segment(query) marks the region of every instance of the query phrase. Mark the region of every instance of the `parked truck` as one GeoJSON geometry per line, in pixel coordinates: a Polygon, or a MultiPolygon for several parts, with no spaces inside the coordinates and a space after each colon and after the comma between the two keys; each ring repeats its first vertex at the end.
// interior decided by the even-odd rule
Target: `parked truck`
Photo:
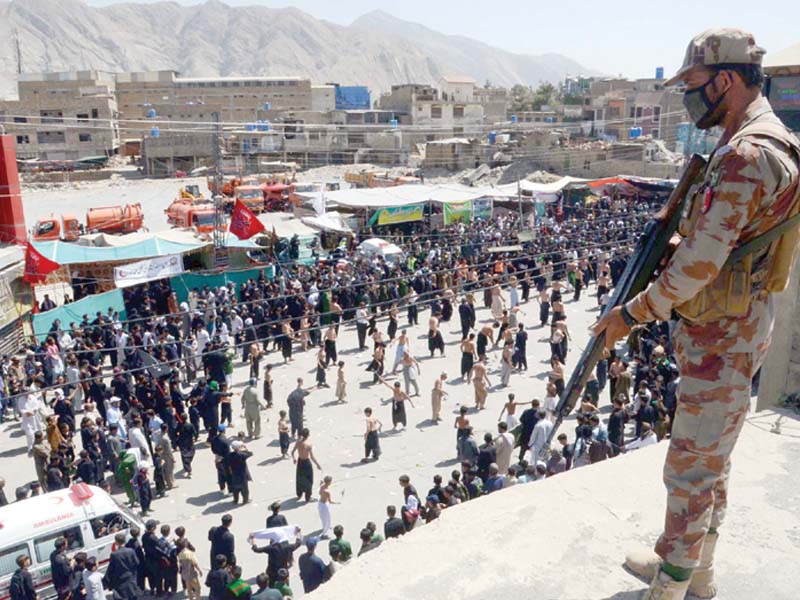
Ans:
{"type": "Polygon", "coordinates": [[[210,233],[214,231],[215,217],[214,204],[207,202],[196,202],[184,198],[180,198],[173,201],[165,211],[169,223],[175,227],[184,228],[190,228],[199,233],[210,233]]]}
{"type": "Polygon", "coordinates": [[[34,226],[32,238],[36,241],[56,240],[71,241],[76,241],[80,235],[87,233],[102,233],[119,234],[135,232],[141,229],[143,225],[143,217],[141,204],[137,203],[123,206],[113,206],[92,208],[87,211],[85,225],[80,223],[79,219],[73,214],[64,214],[60,216],[50,215],[50,217],[39,220],[34,226]]]}

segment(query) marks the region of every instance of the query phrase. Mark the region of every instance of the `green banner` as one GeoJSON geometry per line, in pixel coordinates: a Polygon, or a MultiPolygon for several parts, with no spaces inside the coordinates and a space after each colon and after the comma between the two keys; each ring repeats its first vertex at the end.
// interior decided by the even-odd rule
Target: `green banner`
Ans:
{"type": "Polygon", "coordinates": [[[452,203],[444,204],[444,224],[447,225],[457,222],[470,222],[472,218],[472,201],[465,201],[458,203],[452,203]]]}
{"type": "Polygon", "coordinates": [[[388,225],[422,220],[424,212],[424,204],[416,204],[407,206],[395,207],[387,207],[376,210],[372,215],[366,226],[381,225],[388,225]]]}
{"type": "Polygon", "coordinates": [[[493,202],[492,198],[481,198],[473,201],[472,212],[472,216],[473,220],[478,219],[489,219],[492,217],[493,207],[493,202]]]}

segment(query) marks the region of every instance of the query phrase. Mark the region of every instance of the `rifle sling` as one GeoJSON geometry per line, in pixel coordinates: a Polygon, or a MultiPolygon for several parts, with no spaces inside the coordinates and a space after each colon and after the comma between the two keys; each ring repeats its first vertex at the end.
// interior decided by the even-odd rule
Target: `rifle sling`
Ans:
{"type": "Polygon", "coordinates": [[[726,266],[734,263],[745,256],[756,252],[769,245],[778,239],[782,235],[800,224],[800,212],[780,224],[733,250],[726,262],[726,266]]]}

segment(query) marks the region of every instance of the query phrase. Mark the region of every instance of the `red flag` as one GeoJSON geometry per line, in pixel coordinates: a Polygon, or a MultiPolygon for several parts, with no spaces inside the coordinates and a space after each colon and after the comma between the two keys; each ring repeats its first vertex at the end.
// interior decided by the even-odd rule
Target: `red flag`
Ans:
{"type": "Polygon", "coordinates": [[[257,234],[266,230],[265,227],[257,217],[242,201],[237,199],[232,212],[229,230],[241,240],[248,239],[257,234]]]}
{"type": "Polygon", "coordinates": [[[43,283],[48,275],[60,268],[59,264],[49,259],[36,250],[29,241],[26,246],[24,280],[30,283],[43,283]]]}

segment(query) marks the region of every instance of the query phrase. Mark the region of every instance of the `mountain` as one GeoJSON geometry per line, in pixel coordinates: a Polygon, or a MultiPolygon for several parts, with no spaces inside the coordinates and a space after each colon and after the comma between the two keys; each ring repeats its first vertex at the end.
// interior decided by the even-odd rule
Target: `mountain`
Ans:
{"type": "Polygon", "coordinates": [[[381,10],[376,10],[362,16],[352,23],[351,27],[365,31],[377,32],[403,40],[430,57],[435,57],[435,63],[440,73],[449,74],[468,74],[482,84],[488,79],[495,85],[512,86],[519,83],[535,85],[541,82],[555,83],[562,80],[566,74],[592,75],[597,73],[560,54],[526,55],[512,53],[464,36],[446,35],[419,24],[399,19],[381,10]]]}
{"type": "Polygon", "coordinates": [[[588,73],[586,69],[562,55],[527,56],[510,53],[465,37],[445,35],[379,11],[368,13],[347,27],[321,20],[294,8],[275,9],[262,6],[232,7],[218,0],[212,0],[190,7],[173,2],[115,4],[105,7],[92,7],[80,0],[0,0],[0,98],[16,94],[16,68],[15,32],[19,40],[23,72],[93,69],[119,71],[174,69],[187,76],[244,75],[301,75],[320,83],[333,81],[345,84],[366,84],[375,92],[388,90],[392,84],[406,82],[435,83],[442,74],[467,74],[482,82],[487,79],[498,85],[530,84],[561,79],[566,73],[588,73]]]}

